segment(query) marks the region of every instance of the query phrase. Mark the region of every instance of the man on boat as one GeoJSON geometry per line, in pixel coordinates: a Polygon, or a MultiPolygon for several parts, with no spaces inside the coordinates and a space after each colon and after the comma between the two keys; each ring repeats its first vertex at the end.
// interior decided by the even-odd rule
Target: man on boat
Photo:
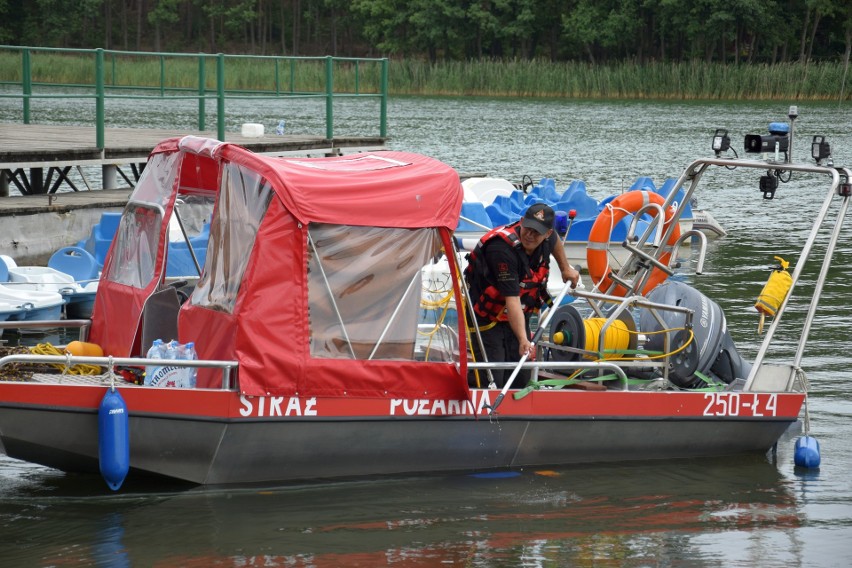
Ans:
{"type": "MultiPolygon", "coordinates": [[[[555,215],[553,209],[542,202],[529,207],[520,221],[493,229],[484,235],[468,257],[469,263],[465,274],[487,362],[519,361],[525,354],[532,360],[536,354],[530,340],[530,318],[548,300],[547,287],[551,254],[555,258],[564,282],[570,281],[575,288],[580,274],[568,263],[563,246],[553,229],[555,215]]],[[[496,368],[492,373],[496,386],[502,388],[512,371],[496,368]]],[[[479,362],[484,360],[474,329],[471,329],[470,342],[473,348],[474,359],[479,362]]],[[[472,387],[485,386],[484,373],[471,372],[469,379],[472,387]]],[[[520,373],[512,386],[524,387],[529,379],[529,373],[520,373]]]]}

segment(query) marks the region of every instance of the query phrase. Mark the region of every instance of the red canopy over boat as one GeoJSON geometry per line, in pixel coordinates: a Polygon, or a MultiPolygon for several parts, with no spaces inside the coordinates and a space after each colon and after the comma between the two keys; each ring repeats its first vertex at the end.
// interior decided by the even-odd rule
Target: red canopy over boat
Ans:
{"type": "MultiPolygon", "coordinates": [[[[400,152],[377,152],[325,158],[281,158],[254,154],[239,146],[195,137],[165,140],[154,149],[143,175],[129,201],[105,264],[93,315],[90,338],[113,356],[144,355],[151,344],[143,345],[143,324],[156,315],[148,299],[163,287],[171,220],[177,199],[181,219],[194,210],[208,211],[209,243],[198,283],[176,317],[180,342],[194,341],[200,359],[236,360],[239,364],[239,389],[246,395],[379,397],[421,399],[467,399],[465,373],[463,332],[452,354],[423,356],[418,346],[418,316],[421,294],[421,269],[444,250],[451,250],[451,231],[456,227],[463,194],[457,173],[447,165],[422,155],[400,152]]],[[[198,386],[219,387],[219,375],[201,370],[198,386]]]]}

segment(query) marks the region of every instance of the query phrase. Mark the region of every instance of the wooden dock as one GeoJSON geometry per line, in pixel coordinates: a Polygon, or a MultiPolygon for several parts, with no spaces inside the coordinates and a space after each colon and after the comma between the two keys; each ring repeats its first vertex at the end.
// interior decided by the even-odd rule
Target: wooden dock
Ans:
{"type": "MultiPolygon", "coordinates": [[[[19,264],[43,264],[55,250],[85,238],[103,211],[122,211],[149,153],[156,144],[168,138],[192,135],[216,138],[215,133],[156,129],[106,129],[104,150],[96,148],[94,127],[0,124],[0,253],[15,258],[19,264]],[[22,195],[10,195],[13,185],[22,195]]],[[[386,139],[377,137],[338,137],[327,139],[320,136],[266,134],[260,137],[245,138],[238,133],[226,133],[226,142],[239,144],[257,153],[285,156],[313,156],[336,155],[384,149],[386,139]]]]}
{"type": "MultiPolygon", "coordinates": [[[[109,128],[105,130],[104,149],[97,149],[95,127],[45,125],[0,124],[0,196],[8,195],[10,182],[25,194],[55,193],[69,188],[63,186],[71,169],[95,166],[107,167],[100,188],[111,189],[117,187],[114,168],[131,167],[136,175],[137,166],[146,162],[148,155],[155,145],[164,139],[188,135],[216,138],[216,133],[181,130],[109,128]]],[[[315,156],[343,154],[384,148],[386,139],[379,137],[337,137],[330,139],[319,136],[297,135],[277,135],[268,133],[260,137],[244,137],[239,133],[226,133],[226,142],[238,144],[258,153],[277,155],[315,156]]],[[[129,174],[121,173],[124,178],[129,180],[129,174]]]]}

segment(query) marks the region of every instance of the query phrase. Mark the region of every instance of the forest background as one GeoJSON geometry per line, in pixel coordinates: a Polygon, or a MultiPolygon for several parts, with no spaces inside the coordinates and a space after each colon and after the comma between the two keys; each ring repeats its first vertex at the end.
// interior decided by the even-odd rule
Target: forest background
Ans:
{"type": "Polygon", "coordinates": [[[116,50],[225,53],[298,56],[390,57],[393,77],[435,73],[437,80],[391,81],[391,93],[425,93],[421,84],[430,83],[441,94],[501,94],[499,86],[482,86],[485,73],[485,83],[505,81],[505,76],[524,74],[510,82],[504,94],[518,94],[517,82],[568,73],[591,73],[587,85],[597,82],[597,88],[545,90],[528,94],[571,96],[658,96],[645,90],[641,76],[659,77],[663,94],[692,76],[701,91],[688,96],[699,98],[769,98],[782,97],[843,99],[852,47],[852,3],[848,0],[0,0],[0,44],[72,48],[102,48],[116,50]],[[718,81],[739,81],[744,87],[728,92],[718,90],[718,81]],[[777,93],[775,87],[762,87],[767,78],[794,91],[777,93]],[[445,87],[436,87],[443,77],[445,87]]]}

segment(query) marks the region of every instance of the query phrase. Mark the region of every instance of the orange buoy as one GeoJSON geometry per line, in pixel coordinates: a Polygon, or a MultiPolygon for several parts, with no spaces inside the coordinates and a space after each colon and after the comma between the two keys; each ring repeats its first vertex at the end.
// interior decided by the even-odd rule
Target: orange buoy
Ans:
{"type": "Polygon", "coordinates": [[[79,341],[72,341],[65,347],[65,351],[75,356],[98,357],[103,357],[104,355],[102,348],[98,344],[79,341]]]}
{"type": "MultiPolygon", "coordinates": [[[[607,257],[607,250],[610,240],[612,228],[628,214],[634,214],[650,203],[661,205],[666,201],[658,193],[640,190],[633,190],[620,195],[613,199],[604,210],[600,212],[591,229],[587,246],[587,263],[590,276],[594,285],[598,290],[616,295],[623,296],[628,291],[622,286],[617,284],[613,291],[608,291],[614,283],[610,276],[612,272],[607,257]]],[[[662,264],[668,264],[674,246],[680,238],[680,228],[676,223],[665,245],[667,249],[658,259],[662,264]]],[[[669,276],[664,271],[654,266],[641,293],[646,294],[669,276]]],[[[669,230],[673,217],[673,211],[670,207],[665,213],[663,232],[669,230]]],[[[651,208],[648,212],[653,215],[658,214],[651,208]]]]}

